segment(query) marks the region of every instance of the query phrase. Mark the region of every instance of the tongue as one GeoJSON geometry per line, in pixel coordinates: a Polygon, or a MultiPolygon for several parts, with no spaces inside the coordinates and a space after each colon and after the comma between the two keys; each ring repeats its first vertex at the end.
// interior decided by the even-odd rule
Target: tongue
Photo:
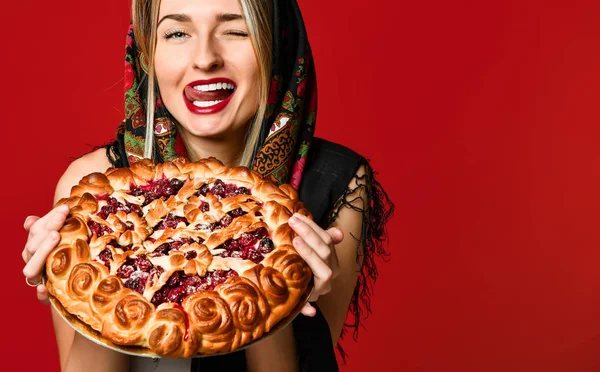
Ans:
{"type": "Polygon", "coordinates": [[[207,92],[198,91],[190,87],[186,87],[184,91],[186,98],[191,101],[210,101],[223,100],[230,96],[234,92],[231,90],[219,90],[207,92]]]}

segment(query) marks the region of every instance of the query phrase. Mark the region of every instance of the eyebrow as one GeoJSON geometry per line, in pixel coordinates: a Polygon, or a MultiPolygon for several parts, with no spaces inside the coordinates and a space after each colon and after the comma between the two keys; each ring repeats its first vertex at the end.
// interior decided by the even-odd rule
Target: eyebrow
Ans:
{"type": "MultiPolygon", "coordinates": [[[[243,20],[243,16],[241,14],[229,13],[221,13],[216,16],[218,22],[226,22],[238,20],[243,20]]],[[[163,17],[158,23],[159,26],[162,21],[168,19],[172,19],[179,22],[191,22],[190,16],[186,14],[170,14],[163,17]]]]}
{"type": "Polygon", "coordinates": [[[165,16],[158,22],[157,26],[161,24],[160,23],[167,19],[172,19],[179,22],[191,22],[191,18],[188,15],[184,14],[170,14],[165,16]]]}
{"type": "Polygon", "coordinates": [[[237,20],[243,20],[243,19],[242,15],[233,13],[221,13],[217,15],[217,21],[220,22],[225,22],[237,20]]]}

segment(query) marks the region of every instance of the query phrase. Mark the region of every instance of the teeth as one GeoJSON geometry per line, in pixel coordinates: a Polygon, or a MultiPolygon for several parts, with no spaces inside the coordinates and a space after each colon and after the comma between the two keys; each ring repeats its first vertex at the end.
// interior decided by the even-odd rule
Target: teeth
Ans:
{"type": "Polygon", "coordinates": [[[213,101],[194,101],[193,104],[198,107],[202,107],[203,108],[213,106],[223,101],[221,100],[217,100],[213,101]]]}
{"type": "Polygon", "coordinates": [[[196,90],[201,91],[209,91],[222,90],[220,89],[227,90],[232,90],[234,89],[234,85],[229,83],[223,83],[219,83],[211,84],[199,85],[192,87],[196,90]]]}

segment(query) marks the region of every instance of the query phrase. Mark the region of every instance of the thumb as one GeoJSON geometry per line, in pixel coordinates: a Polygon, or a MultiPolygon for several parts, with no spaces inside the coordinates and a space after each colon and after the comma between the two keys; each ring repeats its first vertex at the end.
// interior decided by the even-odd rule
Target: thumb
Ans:
{"type": "Polygon", "coordinates": [[[331,237],[333,241],[334,244],[338,244],[339,243],[343,240],[344,236],[344,234],[342,230],[336,227],[334,227],[329,229],[328,228],[327,232],[331,237]]]}

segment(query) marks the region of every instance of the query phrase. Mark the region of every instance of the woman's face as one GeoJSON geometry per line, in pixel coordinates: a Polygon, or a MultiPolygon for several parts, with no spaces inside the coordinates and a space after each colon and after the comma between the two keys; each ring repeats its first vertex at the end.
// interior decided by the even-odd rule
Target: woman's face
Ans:
{"type": "Polygon", "coordinates": [[[229,135],[245,129],[248,122],[257,111],[259,102],[259,69],[248,31],[238,0],[162,0],[160,5],[155,62],[155,69],[162,100],[166,107],[176,120],[192,135],[203,137],[225,138],[229,135]]]}

